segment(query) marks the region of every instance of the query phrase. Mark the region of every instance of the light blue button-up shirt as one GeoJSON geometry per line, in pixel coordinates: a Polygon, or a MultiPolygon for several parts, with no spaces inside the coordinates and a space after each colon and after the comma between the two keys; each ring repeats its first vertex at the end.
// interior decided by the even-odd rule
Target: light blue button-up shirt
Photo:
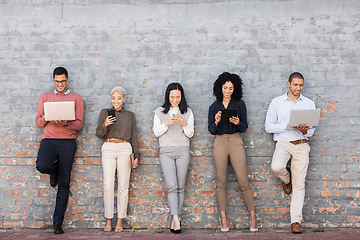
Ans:
{"type": "MultiPolygon", "coordinates": [[[[72,90],[68,89],[67,90],[64,94],[64,95],[68,95],[71,91],[72,90]]],[[[54,91],[54,95],[55,93],[56,95],[60,93],[55,89],[54,91]]]]}
{"type": "Polygon", "coordinates": [[[315,128],[309,129],[306,134],[302,134],[299,130],[293,129],[292,127],[288,127],[290,116],[290,111],[293,109],[315,109],[315,103],[311,100],[300,94],[300,96],[295,103],[288,97],[286,92],[286,94],[280,96],[273,99],[270,104],[267,112],[265,124],[265,129],[267,133],[274,133],[273,139],[276,141],[282,140],[283,141],[292,141],[302,139],[307,139],[313,135],[315,128]]]}

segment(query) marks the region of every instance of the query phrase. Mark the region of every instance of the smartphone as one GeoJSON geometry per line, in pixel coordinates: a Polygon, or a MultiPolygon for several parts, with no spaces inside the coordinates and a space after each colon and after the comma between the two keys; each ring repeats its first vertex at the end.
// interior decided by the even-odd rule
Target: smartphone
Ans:
{"type": "Polygon", "coordinates": [[[178,114],[172,114],[172,117],[175,118],[179,118],[181,116],[178,114]]]}
{"type": "MultiPolygon", "coordinates": [[[[108,112],[108,116],[116,117],[115,116],[115,109],[109,109],[108,112]]],[[[116,118],[115,121],[113,122],[116,122],[116,118]]]]}

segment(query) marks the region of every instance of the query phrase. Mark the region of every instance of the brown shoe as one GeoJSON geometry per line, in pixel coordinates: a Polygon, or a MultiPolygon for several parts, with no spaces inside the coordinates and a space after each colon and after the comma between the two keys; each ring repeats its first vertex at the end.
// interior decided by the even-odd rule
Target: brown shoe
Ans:
{"type": "Polygon", "coordinates": [[[300,234],[302,233],[302,229],[300,223],[296,222],[295,222],[291,224],[291,232],[295,234],[300,234]]]}
{"type": "Polygon", "coordinates": [[[287,184],[286,185],[283,181],[282,184],[283,189],[285,193],[285,194],[290,195],[292,188],[292,186],[291,181],[287,184]]]}

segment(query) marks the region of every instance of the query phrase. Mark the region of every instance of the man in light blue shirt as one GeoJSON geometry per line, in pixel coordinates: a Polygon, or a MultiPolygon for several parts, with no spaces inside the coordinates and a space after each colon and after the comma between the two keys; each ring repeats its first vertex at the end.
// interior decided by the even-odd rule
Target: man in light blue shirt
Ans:
{"type": "Polygon", "coordinates": [[[302,219],[302,212],[305,194],[305,182],[309,161],[309,156],[310,148],[307,142],[309,137],[314,134],[315,129],[310,126],[306,126],[306,122],[296,127],[288,127],[291,109],[315,109],[315,103],[301,94],[304,84],[304,79],[301,73],[295,72],[290,75],[287,85],[290,90],[285,94],[273,99],[269,106],[266,117],[265,127],[266,133],[274,133],[273,138],[276,144],[272,160],[271,168],[275,175],[281,179],[283,188],[286,194],[289,196],[292,190],[292,195],[290,208],[291,222],[291,229],[292,233],[302,233],[301,223],[302,219]],[[287,163],[291,158],[291,174],[286,168],[287,163]]]}

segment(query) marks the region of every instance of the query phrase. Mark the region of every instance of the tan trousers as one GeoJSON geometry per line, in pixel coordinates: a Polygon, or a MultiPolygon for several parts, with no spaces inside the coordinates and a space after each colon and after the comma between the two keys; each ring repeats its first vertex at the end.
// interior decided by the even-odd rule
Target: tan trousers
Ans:
{"type": "Polygon", "coordinates": [[[103,169],[104,191],[104,196],[105,218],[109,219],[113,218],[114,212],[114,189],[115,171],[117,170],[117,217],[120,218],[124,218],[126,217],[128,201],[128,195],[129,181],[131,170],[130,156],[132,152],[132,149],[130,143],[113,143],[105,142],[102,147],[102,163],[103,169]]]}
{"type": "Polygon", "coordinates": [[[310,146],[306,143],[295,145],[288,142],[282,141],[278,141],[276,145],[272,160],[271,168],[275,175],[279,177],[286,184],[290,182],[290,175],[286,168],[287,163],[291,157],[291,172],[292,192],[290,209],[291,223],[297,222],[300,223],[302,222],[302,211],[304,203],[305,191],[305,180],[309,163],[309,158],[310,146]]]}
{"type": "Polygon", "coordinates": [[[226,195],[227,177],[228,159],[230,156],[230,161],[232,165],[234,170],[244,198],[245,203],[249,212],[255,210],[254,202],[253,198],[253,194],[249,184],[248,177],[246,158],[242,137],[239,132],[234,134],[217,135],[214,142],[213,155],[213,160],[215,165],[216,173],[216,189],[218,205],[220,211],[226,211],[226,195]]]}

